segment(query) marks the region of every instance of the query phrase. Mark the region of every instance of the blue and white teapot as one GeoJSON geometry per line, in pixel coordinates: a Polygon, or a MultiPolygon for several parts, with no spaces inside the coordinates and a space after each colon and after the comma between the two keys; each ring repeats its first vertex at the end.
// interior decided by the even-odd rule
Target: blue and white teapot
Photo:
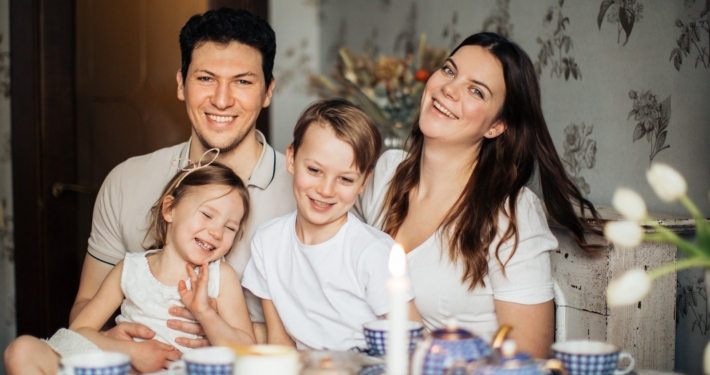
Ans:
{"type": "Polygon", "coordinates": [[[476,361],[467,363],[462,361],[453,365],[447,370],[446,375],[460,374],[471,375],[548,375],[552,374],[552,369],[558,371],[565,375],[567,374],[561,362],[557,359],[543,360],[534,359],[524,353],[517,353],[515,342],[511,340],[505,340],[500,349],[493,349],[490,355],[481,358],[476,361]]]}
{"type": "MultiPolygon", "coordinates": [[[[447,323],[447,327],[433,331],[427,338],[418,345],[412,357],[411,370],[411,375],[445,375],[448,369],[456,364],[467,364],[491,354],[491,346],[479,337],[468,331],[458,327],[455,319],[451,318],[447,323]]],[[[492,347],[497,349],[501,346],[511,328],[505,325],[500,327],[493,340],[492,347]]],[[[455,375],[464,374],[466,369],[458,368],[450,374],[455,375]]]]}

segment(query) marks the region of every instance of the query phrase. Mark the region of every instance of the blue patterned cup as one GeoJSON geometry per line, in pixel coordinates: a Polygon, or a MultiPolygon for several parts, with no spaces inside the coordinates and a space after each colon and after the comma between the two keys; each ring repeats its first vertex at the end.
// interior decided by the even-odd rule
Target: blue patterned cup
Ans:
{"type": "Polygon", "coordinates": [[[65,357],[60,360],[60,375],[128,375],[130,368],[130,357],[126,354],[114,352],[104,352],[98,351],[94,352],[74,355],[65,357]]]}
{"type": "Polygon", "coordinates": [[[621,375],[629,373],[633,369],[634,363],[634,359],[629,353],[623,352],[617,347],[608,343],[585,340],[561,342],[553,344],[552,348],[553,356],[562,362],[563,365],[570,375],[621,375]],[[628,358],[630,362],[628,366],[624,369],[618,369],[619,361],[623,358],[628,358]]]}
{"type": "Polygon", "coordinates": [[[176,369],[183,368],[188,375],[232,375],[234,371],[234,367],[236,358],[234,353],[231,349],[226,347],[216,346],[196,349],[183,354],[181,361],[172,362],[169,373],[174,374],[176,369]]]}
{"type": "MultiPolygon", "coordinates": [[[[375,356],[384,356],[386,353],[386,343],[388,327],[388,320],[377,320],[371,322],[365,323],[363,327],[365,339],[368,346],[368,354],[375,356]]],[[[409,343],[409,354],[411,355],[419,342],[423,340],[424,330],[422,324],[414,321],[408,321],[409,343]]]]}

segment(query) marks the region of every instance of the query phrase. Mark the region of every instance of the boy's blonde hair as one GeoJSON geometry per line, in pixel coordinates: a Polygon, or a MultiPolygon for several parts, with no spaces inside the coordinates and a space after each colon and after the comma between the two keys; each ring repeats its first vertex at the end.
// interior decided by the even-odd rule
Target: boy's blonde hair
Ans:
{"type": "Polygon", "coordinates": [[[239,223],[239,228],[233,241],[239,241],[243,234],[243,227],[249,215],[250,207],[248,190],[241,179],[236,175],[232,169],[218,162],[214,161],[208,165],[189,172],[183,171],[176,174],[167,185],[160,197],[150,209],[150,225],[143,241],[144,245],[150,237],[153,241],[148,247],[144,246],[145,250],[156,249],[162,249],[166,243],[168,225],[163,216],[163,205],[165,197],[170,195],[174,198],[168,208],[176,207],[187,194],[193,193],[195,188],[210,185],[226,186],[237,192],[243,202],[244,213],[239,223]]]}
{"type": "Polygon", "coordinates": [[[337,138],[351,145],[354,155],[356,168],[362,173],[367,173],[373,169],[382,149],[382,138],[372,118],[361,109],[347,100],[338,98],[318,100],[307,107],[298,119],[294,129],[292,145],[294,156],[302,143],[305,133],[311,125],[316,123],[329,126],[333,129],[337,138]]]}

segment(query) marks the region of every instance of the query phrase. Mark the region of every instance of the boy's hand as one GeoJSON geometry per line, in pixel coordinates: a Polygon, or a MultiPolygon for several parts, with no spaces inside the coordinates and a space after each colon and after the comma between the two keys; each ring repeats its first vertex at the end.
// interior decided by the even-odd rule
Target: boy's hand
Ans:
{"type": "Polygon", "coordinates": [[[196,274],[190,265],[186,263],[186,267],[191,283],[191,290],[188,290],[185,282],[181,280],[178,285],[178,290],[181,297],[181,301],[197,320],[199,321],[204,314],[214,310],[210,305],[208,295],[208,286],[209,274],[208,265],[204,264],[200,266],[200,273],[196,274]]]}
{"type": "Polygon", "coordinates": [[[150,340],[146,341],[133,343],[129,351],[131,359],[131,365],[140,373],[147,373],[156,372],[169,367],[171,362],[181,358],[181,352],[172,346],[156,340],[150,340]]]}

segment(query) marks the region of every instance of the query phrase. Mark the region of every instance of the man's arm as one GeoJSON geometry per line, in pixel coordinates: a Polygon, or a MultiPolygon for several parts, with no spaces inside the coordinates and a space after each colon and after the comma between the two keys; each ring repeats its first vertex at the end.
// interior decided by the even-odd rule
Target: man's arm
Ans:
{"type": "Polygon", "coordinates": [[[73,306],[70,313],[69,324],[73,323],[76,318],[86,305],[96,294],[104,280],[109,273],[114,267],[96,259],[87,253],[84,260],[80,281],[79,289],[73,306]]]}

